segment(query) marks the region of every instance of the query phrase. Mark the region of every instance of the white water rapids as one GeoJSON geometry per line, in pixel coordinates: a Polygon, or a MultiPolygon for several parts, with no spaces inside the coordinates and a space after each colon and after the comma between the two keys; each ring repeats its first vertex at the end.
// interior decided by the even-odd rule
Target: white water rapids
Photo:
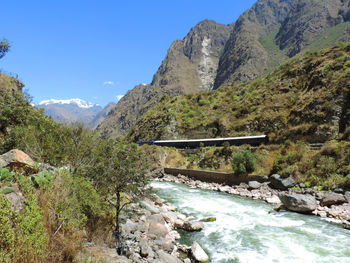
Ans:
{"type": "Polygon", "coordinates": [[[273,206],[259,200],[254,200],[208,190],[192,189],[184,185],[165,182],[152,182],[152,186],[155,190],[157,195],[175,205],[179,211],[195,217],[197,221],[206,217],[216,217],[217,221],[205,223],[205,227],[201,232],[191,233],[180,232],[184,243],[191,245],[193,241],[197,241],[208,254],[212,262],[281,262],[285,263],[290,262],[328,262],[333,263],[350,262],[350,231],[340,226],[315,216],[305,215],[289,212],[273,212],[273,206]]]}

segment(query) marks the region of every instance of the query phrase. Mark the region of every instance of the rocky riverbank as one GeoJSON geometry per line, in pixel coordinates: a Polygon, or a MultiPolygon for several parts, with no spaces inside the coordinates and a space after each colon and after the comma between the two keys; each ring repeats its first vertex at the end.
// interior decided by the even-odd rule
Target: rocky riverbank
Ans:
{"type": "Polygon", "coordinates": [[[310,213],[330,220],[336,223],[342,224],[345,228],[350,229],[350,212],[349,193],[343,194],[321,191],[309,188],[298,189],[290,188],[284,191],[271,188],[269,182],[263,183],[252,181],[247,184],[243,183],[231,186],[214,183],[209,183],[191,179],[182,175],[175,176],[166,174],[159,173],[160,176],[156,177],[155,180],[172,182],[185,184],[192,188],[204,189],[228,193],[244,197],[263,200],[271,204],[275,204],[275,210],[286,209],[297,212],[310,213]],[[308,205],[306,210],[293,209],[288,203],[294,203],[298,206],[308,205]],[[309,203],[305,204],[305,196],[308,200],[312,200],[309,203]],[[281,203],[281,198],[285,202],[281,203]],[[282,198],[282,196],[286,196],[286,198],[282,198]]]}
{"type": "Polygon", "coordinates": [[[181,229],[187,231],[199,231],[203,228],[205,223],[197,221],[191,221],[194,219],[176,211],[176,208],[169,203],[153,194],[152,197],[132,206],[128,209],[133,212],[131,217],[125,216],[125,222],[121,225],[124,247],[124,256],[119,256],[116,252],[116,250],[111,248],[98,246],[92,243],[86,243],[85,248],[86,255],[90,255],[88,262],[95,260],[103,259],[107,262],[123,262],[127,263],[131,262],[144,263],[149,262],[156,263],[207,262],[209,258],[197,242],[190,247],[179,243],[180,235],[175,229],[181,229]]]}

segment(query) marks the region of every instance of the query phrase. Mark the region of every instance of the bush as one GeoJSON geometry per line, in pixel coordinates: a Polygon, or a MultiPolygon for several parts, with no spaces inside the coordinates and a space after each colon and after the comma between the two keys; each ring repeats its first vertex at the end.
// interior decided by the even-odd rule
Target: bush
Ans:
{"type": "Polygon", "coordinates": [[[233,155],[231,164],[232,164],[233,171],[235,175],[239,175],[246,174],[250,173],[254,171],[256,167],[256,155],[248,150],[245,151],[241,152],[240,152],[233,155]]]}
{"type": "Polygon", "coordinates": [[[52,173],[46,170],[43,170],[39,175],[34,177],[34,180],[38,187],[40,188],[45,187],[49,187],[51,186],[53,181],[53,177],[52,173]]]}
{"type": "Polygon", "coordinates": [[[8,182],[13,182],[15,178],[15,174],[14,172],[10,172],[9,169],[0,167],[0,181],[4,181],[10,183],[8,182]]]}

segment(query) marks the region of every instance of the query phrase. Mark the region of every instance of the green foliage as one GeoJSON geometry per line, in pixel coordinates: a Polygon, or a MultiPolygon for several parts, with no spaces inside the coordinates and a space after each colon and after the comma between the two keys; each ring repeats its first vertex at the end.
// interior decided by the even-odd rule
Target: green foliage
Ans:
{"type": "Polygon", "coordinates": [[[146,174],[148,170],[148,159],[144,152],[135,144],[127,144],[123,143],[115,144],[111,141],[106,141],[98,146],[96,154],[97,158],[92,164],[91,168],[89,169],[90,175],[93,179],[98,191],[108,202],[115,210],[116,214],[115,227],[115,234],[118,251],[120,253],[121,245],[121,236],[119,226],[120,222],[119,217],[121,212],[126,206],[139,200],[147,194],[146,186],[149,182],[149,178],[146,174]]]}
{"type": "Polygon", "coordinates": [[[0,59],[4,57],[7,52],[9,51],[10,47],[10,45],[7,39],[1,39],[0,42],[0,59]]]}
{"type": "Polygon", "coordinates": [[[4,181],[10,183],[8,182],[13,182],[15,178],[15,173],[10,171],[9,170],[8,168],[4,168],[0,167],[0,181],[4,181]]]}
{"type": "Polygon", "coordinates": [[[2,189],[3,194],[5,194],[5,195],[13,192],[13,188],[11,187],[6,187],[2,189]]]}
{"type": "Polygon", "coordinates": [[[46,170],[43,171],[39,173],[41,174],[34,176],[34,180],[35,182],[39,187],[40,188],[46,188],[51,186],[53,182],[53,177],[52,173],[46,170]]]}
{"type": "Polygon", "coordinates": [[[256,158],[255,154],[248,150],[246,150],[241,152],[235,153],[232,157],[232,163],[231,161],[233,171],[235,175],[239,175],[246,174],[250,173],[254,171],[256,167],[256,158]]]}
{"type": "Polygon", "coordinates": [[[39,205],[30,179],[25,177],[21,176],[18,181],[26,197],[24,209],[19,214],[12,211],[10,203],[4,195],[0,192],[0,257],[4,260],[1,262],[44,262],[48,254],[48,238],[43,217],[43,212],[39,205]]]}
{"type": "Polygon", "coordinates": [[[67,226],[77,228],[81,228],[86,225],[88,221],[97,221],[99,217],[104,218],[107,212],[107,205],[104,200],[99,194],[88,179],[81,176],[74,176],[66,170],[63,170],[58,172],[52,191],[56,192],[55,204],[56,210],[59,215],[60,221],[64,221],[67,226]]]}
{"type": "Polygon", "coordinates": [[[14,256],[15,252],[16,238],[16,234],[12,220],[13,220],[14,215],[11,209],[11,205],[7,198],[0,191],[0,257],[2,260],[2,262],[11,262],[14,256]]]}

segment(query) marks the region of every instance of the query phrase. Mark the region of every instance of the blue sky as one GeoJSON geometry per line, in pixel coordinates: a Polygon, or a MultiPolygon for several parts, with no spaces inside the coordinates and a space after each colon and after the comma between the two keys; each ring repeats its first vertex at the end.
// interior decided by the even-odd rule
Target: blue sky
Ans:
{"type": "Polygon", "coordinates": [[[205,19],[211,19],[223,24],[229,24],[235,21],[242,13],[253,5],[256,0],[221,0],[213,1],[201,0],[155,1],[81,0],[23,0],[19,1],[12,0],[1,2],[1,21],[0,38],[7,38],[12,45],[11,50],[0,62],[0,69],[18,75],[36,102],[46,99],[62,99],[79,98],[105,106],[109,101],[117,101],[116,96],[124,94],[138,84],[151,82],[153,75],[157,70],[165,56],[169,47],[174,40],[183,38],[193,26],[205,19]]]}

